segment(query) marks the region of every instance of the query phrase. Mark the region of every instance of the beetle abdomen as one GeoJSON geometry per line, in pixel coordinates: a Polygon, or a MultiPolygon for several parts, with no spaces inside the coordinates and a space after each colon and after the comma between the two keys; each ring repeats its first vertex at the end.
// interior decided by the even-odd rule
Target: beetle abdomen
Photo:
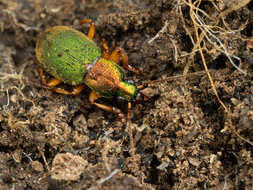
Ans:
{"type": "Polygon", "coordinates": [[[80,84],[84,82],[84,77],[87,72],[87,66],[93,62],[96,58],[101,56],[101,52],[98,46],[90,39],[84,34],[78,31],[66,26],[55,26],[45,31],[38,39],[36,45],[36,55],[38,60],[40,64],[48,73],[67,84],[76,85],[80,84]]]}

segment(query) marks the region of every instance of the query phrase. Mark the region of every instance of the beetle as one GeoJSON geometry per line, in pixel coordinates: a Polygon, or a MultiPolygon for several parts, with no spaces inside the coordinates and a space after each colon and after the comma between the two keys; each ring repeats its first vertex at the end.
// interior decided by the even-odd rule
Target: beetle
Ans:
{"type": "Polygon", "coordinates": [[[125,72],[122,68],[140,75],[140,71],[129,65],[127,56],[123,50],[124,49],[118,48],[110,54],[109,49],[105,41],[101,43],[106,52],[102,53],[100,49],[93,40],[95,31],[95,26],[93,20],[89,19],[84,19],[80,21],[82,24],[89,23],[90,27],[87,35],[68,26],[55,26],[48,29],[37,38],[36,45],[36,56],[40,66],[40,74],[43,85],[49,87],[55,92],[67,95],[78,95],[87,85],[91,90],[89,100],[92,104],[104,110],[114,113],[125,123],[125,117],[121,110],[115,107],[95,102],[99,97],[110,98],[114,96],[119,96],[129,102],[128,106],[129,110],[131,106],[130,101],[135,99],[137,92],[137,87],[130,82],[125,80],[125,72]],[[74,86],[71,92],[56,86],[62,83],[64,83],[74,86]],[[44,70],[55,78],[47,82],[43,70],[44,70]],[[122,60],[123,68],[117,64],[122,60]]]}

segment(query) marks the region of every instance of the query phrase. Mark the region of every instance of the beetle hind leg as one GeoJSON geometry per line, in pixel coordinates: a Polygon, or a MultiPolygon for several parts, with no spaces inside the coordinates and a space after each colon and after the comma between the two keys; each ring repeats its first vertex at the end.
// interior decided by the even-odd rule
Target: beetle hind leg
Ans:
{"type": "Polygon", "coordinates": [[[70,95],[74,96],[77,95],[84,89],[85,85],[81,84],[81,85],[76,86],[72,88],[72,91],[68,91],[64,89],[56,87],[55,86],[52,90],[56,92],[61,94],[70,95]]]}
{"type": "Polygon", "coordinates": [[[46,80],[46,77],[45,76],[42,68],[40,68],[40,75],[43,85],[47,86],[48,87],[54,87],[60,84],[61,83],[63,82],[59,80],[54,78],[55,79],[51,79],[48,83],[46,80]]]}
{"type": "Polygon", "coordinates": [[[68,91],[64,89],[57,87],[55,87],[63,82],[55,78],[51,79],[48,83],[46,80],[46,77],[45,76],[42,68],[40,68],[40,74],[42,81],[43,85],[48,86],[46,87],[51,87],[53,91],[61,94],[70,95],[77,95],[84,89],[85,85],[83,84],[76,86],[73,87],[72,91],[68,91]]]}
{"type": "Polygon", "coordinates": [[[118,118],[121,119],[122,123],[126,123],[125,115],[122,112],[122,111],[117,108],[112,106],[109,106],[102,104],[94,102],[99,98],[99,96],[96,92],[92,91],[89,96],[89,100],[91,103],[92,104],[98,107],[99,108],[103,109],[103,110],[111,112],[115,114],[115,116],[116,114],[118,118]]]}

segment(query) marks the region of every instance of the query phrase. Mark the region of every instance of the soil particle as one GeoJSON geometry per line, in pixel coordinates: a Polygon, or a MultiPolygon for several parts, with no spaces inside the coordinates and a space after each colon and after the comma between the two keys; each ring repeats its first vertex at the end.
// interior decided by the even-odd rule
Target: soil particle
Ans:
{"type": "Polygon", "coordinates": [[[43,172],[44,168],[43,170],[43,166],[41,162],[37,161],[33,161],[31,164],[31,166],[35,171],[39,172],[43,172]]]}
{"type": "Polygon", "coordinates": [[[80,156],[76,156],[70,153],[59,153],[61,154],[57,154],[53,160],[52,165],[51,177],[54,179],[59,180],[71,180],[69,181],[77,180],[81,177],[80,176],[84,171],[88,163],[88,162],[81,157],[80,156]]]}

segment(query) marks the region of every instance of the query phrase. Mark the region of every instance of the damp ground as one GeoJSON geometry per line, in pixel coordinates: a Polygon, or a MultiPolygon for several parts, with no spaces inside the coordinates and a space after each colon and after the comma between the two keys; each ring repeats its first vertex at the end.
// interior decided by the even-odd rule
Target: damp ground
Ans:
{"type": "MultiPolygon", "coordinates": [[[[253,189],[253,146],[247,140],[253,142],[253,55],[252,51],[253,3],[249,1],[196,1],[195,4],[181,0],[166,1],[138,0],[119,1],[99,0],[63,0],[59,1],[41,0],[1,0],[0,5],[0,156],[0,189],[123,189],[253,189]],[[113,114],[96,108],[88,100],[90,89],[86,89],[78,96],[67,96],[55,93],[41,84],[39,73],[39,65],[35,56],[35,45],[37,36],[50,26],[63,25],[70,26],[87,34],[89,26],[79,24],[80,20],[85,18],[94,19],[96,27],[95,40],[99,46],[102,39],[106,39],[111,51],[119,46],[127,52],[129,63],[141,71],[141,76],[127,71],[127,80],[133,81],[137,86],[153,80],[158,80],[140,92],[148,97],[139,97],[138,101],[132,103],[130,120],[125,125],[113,114]],[[206,73],[204,63],[209,70],[210,78],[206,73]],[[232,65],[238,66],[242,71],[232,65]]],[[[117,107],[127,114],[127,101],[115,99],[99,99],[98,102],[117,107]]],[[[63,85],[61,87],[71,90],[71,86],[63,85]]]]}

